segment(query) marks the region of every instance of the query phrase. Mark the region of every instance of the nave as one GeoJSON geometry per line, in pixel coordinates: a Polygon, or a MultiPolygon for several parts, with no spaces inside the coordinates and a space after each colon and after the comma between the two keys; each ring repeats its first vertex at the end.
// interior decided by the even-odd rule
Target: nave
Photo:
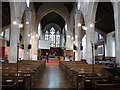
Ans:
{"type": "Polygon", "coordinates": [[[47,65],[45,69],[43,69],[45,70],[41,72],[40,76],[40,80],[37,86],[35,87],[38,88],[55,88],[53,89],[57,88],[55,89],[60,88],[71,88],[66,78],[60,68],[59,65],[47,65]]]}
{"type": "Polygon", "coordinates": [[[56,89],[57,88],[72,88],[79,90],[83,89],[87,90],[88,89],[111,89],[116,90],[120,88],[120,26],[120,0],[105,0],[108,2],[101,2],[101,0],[77,0],[79,1],[74,0],[70,2],[63,0],[63,2],[57,0],[50,2],[40,2],[43,0],[36,0],[39,2],[35,2],[35,0],[19,0],[21,2],[14,2],[18,0],[5,0],[2,2],[0,1],[1,10],[0,14],[2,13],[0,24],[2,24],[0,28],[0,79],[2,79],[0,85],[3,88],[21,89],[29,90],[35,88],[41,89],[46,88],[56,89]]]}

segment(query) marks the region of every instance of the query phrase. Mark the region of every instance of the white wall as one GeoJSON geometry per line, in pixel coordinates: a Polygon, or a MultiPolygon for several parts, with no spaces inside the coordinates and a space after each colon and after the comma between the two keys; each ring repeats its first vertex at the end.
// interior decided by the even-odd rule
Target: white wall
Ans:
{"type": "Polygon", "coordinates": [[[83,53],[83,59],[86,59],[86,35],[84,35],[84,37],[82,39],[83,53]]]}
{"type": "Polygon", "coordinates": [[[112,32],[107,34],[107,38],[106,47],[106,52],[105,56],[115,57],[115,37],[114,39],[113,35],[115,32],[114,31],[112,32]]]}

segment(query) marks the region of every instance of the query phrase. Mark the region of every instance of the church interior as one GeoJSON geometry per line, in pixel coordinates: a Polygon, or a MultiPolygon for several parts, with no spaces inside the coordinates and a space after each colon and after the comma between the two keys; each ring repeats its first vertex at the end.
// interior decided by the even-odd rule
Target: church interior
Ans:
{"type": "Polygon", "coordinates": [[[58,0],[53,0],[41,2],[40,0],[36,1],[32,0],[4,0],[0,2],[0,48],[0,86],[1,90],[8,90],[8,88],[17,90],[46,89],[65,89],[86,90],[90,89],[97,90],[120,90],[120,0],[109,0],[105,1],[97,0],[80,0],[76,1],[72,0],[70,2],[65,0],[61,2],[58,0]]]}

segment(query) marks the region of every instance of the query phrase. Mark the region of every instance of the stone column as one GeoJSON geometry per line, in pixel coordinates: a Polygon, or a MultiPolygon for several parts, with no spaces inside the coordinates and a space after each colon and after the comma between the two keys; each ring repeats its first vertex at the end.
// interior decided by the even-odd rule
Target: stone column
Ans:
{"type": "Polygon", "coordinates": [[[15,5],[17,3],[13,3],[9,4],[11,5],[11,33],[10,42],[10,46],[9,59],[9,63],[16,63],[17,61],[17,55],[18,57],[17,53],[18,49],[17,50],[17,45],[19,42],[19,36],[20,32],[19,23],[19,19],[16,17],[20,15],[16,12],[16,11],[18,7],[15,5]],[[14,25],[13,22],[14,21],[18,22],[14,25]]]}
{"type": "Polygon", "coordinates": [[[79,12],[78,11],[75,15],[75,44],[77,48],[77,50],[75,52],[75,61],[80,61],[81,59],[81,52],[80,48],[81,40],[81,27],[78,27],[78,23],[81,23],[81,13],[79,12]]]}
{"type": "Polygon", "coordinates": [[[120,2],[116,3],[114,3],[114,11],[115,25],[115,30],[116,44],[116,62],[119,68],[120,66],[120,2]]]}
{"type": "Polygon", "coordinates": [[[35,11],[34,9],[32,13],[31,24],[32,22],[31,26],[32,30],[31,31],[31,38],[30,36],[31,44],[30,55],[30,59],[33,60],[37,60],[38,50],[38,45],[37,47],[38,43],[38,30],[37,32],[38,28],[36,24],[36,16],[35,11]]]}
{"type": "Polygon", "coordinates": [[[37,49],[38,51],[37,45],[38,37],[36,33],[35,32],[31,32],[31,44],[30,55],[30,59],[33,60],[37,60],[37,52],[38,54],[37,49]]]}
{"type": "MultiPolygon", "coordinates": [[[[88,63],[88,64],[92,64],[92,61],[93,57],[92,56],[94,53],[94,57],[95,56],[94,52],[92,55],[92,43],[91,45],[92,42],[94,46],[94,33],[95,35],[94,31],[94,27],[91,28],[90,26],[91,22],[87,22],[86,24],[87,28],[86,33],[86,59],[88,63]]],[[[96,26],[93,24],[92,22],[93,26],[96,26]]],[[[93,49],[94,49],[94,48],[93,47],[93,49]]]]}
{"type": "MultiPolygon", "coordinates": [[[[10,54],[9,59],[9,63],[16,63],[17,61],[17,53],[18,49],[17,51],[17,45],[19,42],[19,38],[20,30],[18,26],[19,25],[13,25],[12,23],[14,20],[15,19],[11,18],[11,32],[10,45],[10,52],[9,56],[10,54]]],[[[19,22],[18,19],[17,22],[19,22]]]]}
{"type": "Polygon", "coordinates": [[[66,39],[67,37],[66,44],[66,49],[68,50],[72,50],[73,46],[72,40],[71,39],[72,37],[70,29],[69,30],[70,27],[68,25],[68,29],[66,33],[66,39]]]}
{"type": "Polygon", "coordinates": [[[62,50],[64,48],[64,44],[65,40],[64,39],[64,35],[62,33],[61,35],[60,39],[61,37],[61,43],[60,41],[61,45],[62,50]]]}
{"type": "Polygon", "coordinates": [[[24,21],[24,38],[23,36],[24,40],[24,60],[30,60],[30,57],[28,48],[28,44],[30,44],[30,36],[29,37],[28,34],[30,35],[30,34],[32,28],[31,27],[32,23],[31,25],[32,12],[30,8],[27,8],[25,12],[24,21]]]}

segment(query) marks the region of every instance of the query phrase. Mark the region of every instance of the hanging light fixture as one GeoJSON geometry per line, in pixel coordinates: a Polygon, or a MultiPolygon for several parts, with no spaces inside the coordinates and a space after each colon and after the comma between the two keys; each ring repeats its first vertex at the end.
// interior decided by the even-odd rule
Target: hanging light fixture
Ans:
{"type": "Polygon", "coordinates": [[[84,30],[87,30],[87,27],[86,26],[82,26],[83,31],[84,30]]]}
{"type": "Polygon", "coordinates": [[[38,37],[38,34],[36,34],[36,37],[38,37]]]}
{"type": "Polygon", "coordinates": [[[17,21],[13,21],[13,25],[17,25],[17,21]]]}
{"type": "Polygon", "coordinates": [[[70,35],[66,36],[69,38],[70,38],[70,35]]]}
{"type": "Polygon", "coordinates": [[[30,34],[28,34],[28,37],[30,37],[30,34]]]}
{"type": "Polygon", "coordinates": [[[34,36],[31,37],[34,38],[34,36]]]}
{"type": "Polygon", "coordinates": [[[94,25],[92,24],[90,24],[91,29],[94,25]]]}
{"type": "Polygon", "coordinates": [[[81,23],[78,23],[78,27],[81,27],[82,26],[81,23]]]}
{"type": "Polygon", "coordinates": [[[73,40],[74,40],[74,37],[70,38],[73,40]]]}
{"type": "Polygon", "coordinates": [[[23,24],[19,24],[19,27],[22,28],[23,28],[23,24]]]}
{"type": "Polygon", "coordinates": [[[75,37],[76,38],[78,38],[77,34],[75,37]]]}
{"type": "Polygon", "coordinates": [[[29,24],[28,20],[26,23],[27,24],[29,24]]]}

